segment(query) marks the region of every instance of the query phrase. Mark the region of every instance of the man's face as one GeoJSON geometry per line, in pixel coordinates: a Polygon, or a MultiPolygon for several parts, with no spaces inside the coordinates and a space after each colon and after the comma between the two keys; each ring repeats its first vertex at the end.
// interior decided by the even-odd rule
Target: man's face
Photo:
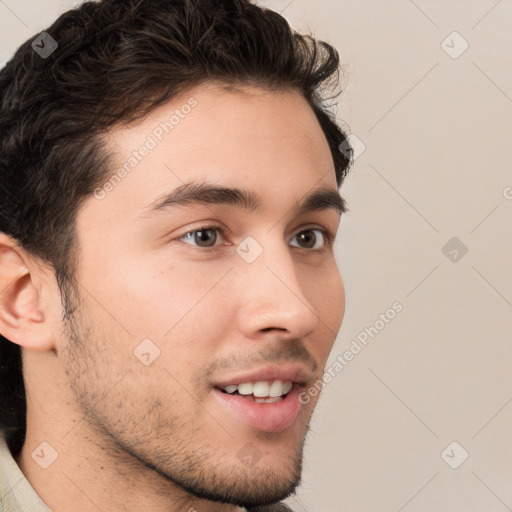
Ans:
{"type": "Polygon", "coordinates": [[[248,506],[282,499],[294,489],[300,478],[303,443],[316,399],[302,406],[297,395],[320,378],[345,312],[344,289],[329,241],[323,232],[336,233],[341,215],[326,199],[304,202],[320,189],[337,193],[334,169],[328,144],[312,110],[298,92],[269,92],[255,87],[240,93],[202,86],[154,111],[140,123],[112,131],[104,138],[118,161],[108,178],[130,161],[123,174],[86,201],[78,212],[79,263],[77,276],[80,305],[57,347],[78,405],[93,438],[115,456],[126,453],[198,497],[248,506]],[[202,192],[202,201],[168,199],[165,206],[154,209],[169,194],[193,190],[187,184],[244,190],[252,196],[252,204],[240,205],[231,192],[202,192]],[[178,109],[171,128],[161,128],[178,109]],[[278,395],[266,400],[253,395],[278,395]]]}

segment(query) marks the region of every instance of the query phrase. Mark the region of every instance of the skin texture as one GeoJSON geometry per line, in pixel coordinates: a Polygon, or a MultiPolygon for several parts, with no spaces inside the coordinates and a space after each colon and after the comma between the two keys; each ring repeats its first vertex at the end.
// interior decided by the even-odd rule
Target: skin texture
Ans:
{"type": "MultiPolygon", "coordinates": [[[[285,498],[299,482],[304,441],[317,397],[302,407],[293,425],[280,432],[262,432],[243,423],[214,398],[212,385],[242,371],[273,364],[298,364],[308,372],[310,385],[321,376],[345,311],[344,289],[331,246],[311,250],[297,245],[299,231],[323,229],[336,233],[341,216],[333,208],[298,214],[297,207],[303,197],[320,186],[337,191],[333,164],[327,141],[308,103],[295,91],[271,92],[254,86],[230,92],[213,85],[202,85],[160,107],[139,123],[114,129],[104,139],[115,158],[114,170],[122,167],[134,150],[143,145],[156,126],[193,97],[198,103],[101,201],[91,196],[81,205],[76,222],[79,245],[78,285],[71,318],[63,322],[63,306],[53,271],[0,234],[1,281],[0,328],[3,335],[22,346],[28,402],[27,440],[17,462],[39,495],[56,512],[102,510],[227,511],[285,498]],[[147,209],[160,195],[191,181],[243,188],[258,195],[262,204],[254,211],[231,205],[191,204],[147,215],[147,209]],[[213,249],[197,247],[186,233],[211,225],[222,230],[213,249]],[[47,469],[39,468],[30,454],[43,440],[55,449],[59,458],[47,469]],[[249,235],[264,249],[255,262],[248,264],[234,250],[249,235]],[[133,353],[144,339],[150,339],[161,354],[147,367],[133,353]],[[247,445],[256,446],[260,457],[252,467],[243,463],[237,454],[247,445]]],[[[315,230],[320,247],[324,238],[315,230]]]]}

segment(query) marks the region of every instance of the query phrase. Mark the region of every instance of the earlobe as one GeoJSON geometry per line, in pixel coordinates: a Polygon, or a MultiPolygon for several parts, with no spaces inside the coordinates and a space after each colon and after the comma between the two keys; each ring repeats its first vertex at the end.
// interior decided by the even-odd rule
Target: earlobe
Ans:
{"type": "Polygon", "coordinates": [[[18,245],[15,240],[3,233],[0,233],[0,334],[12,342],[30,350],[51,350],[54,346],[53,327],[48,309],[50,305],[43,302],[41,290],[42,280],[36,264],[30,257],[26,251],[18,245]]]}

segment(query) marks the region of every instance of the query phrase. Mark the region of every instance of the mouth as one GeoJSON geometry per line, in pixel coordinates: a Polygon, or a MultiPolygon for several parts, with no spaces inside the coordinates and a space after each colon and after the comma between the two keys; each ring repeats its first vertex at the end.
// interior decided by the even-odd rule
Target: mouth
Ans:
{"type": "Polygon", "coordinates": [[[216,384],[213,388],[213,393],[223,410],[222,415],[259,431],[277,433],[293,428],[300,411],[303,406],[299,400],[301,390],[311,378],[310,374],[298,368],[292,368],[286,369],[273,367],[232,378],[226,381],[216,384]]]}
{"type": "Polygon", "coordinates": [[[291,390],[293,386],[293,382],[289,381],[274,380],[272,381],[267,381],[247,382],[238,384],[231,384],[219,390],[222,392],[234,396],[239,396],[247,400],[253,401],[257,403],[265,403],[265,404],[281,402],[291,390]]]}

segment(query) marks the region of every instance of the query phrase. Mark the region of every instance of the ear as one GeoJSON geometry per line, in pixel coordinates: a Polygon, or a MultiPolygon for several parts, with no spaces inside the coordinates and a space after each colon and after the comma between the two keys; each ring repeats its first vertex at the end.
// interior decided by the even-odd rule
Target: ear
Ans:
{"type": "Polygon", "coordinates": [[[4,233],[0,232],[0,333],[9,340],[29,350],[41,351],[54,349],[57,340],[55,336],[58,326],[55,322],[56,318],[56,300],[60,300],[60,293],[55,298],[56,287],[53,283],[48,269],[39,263],[10,237],[4,233]]]}

